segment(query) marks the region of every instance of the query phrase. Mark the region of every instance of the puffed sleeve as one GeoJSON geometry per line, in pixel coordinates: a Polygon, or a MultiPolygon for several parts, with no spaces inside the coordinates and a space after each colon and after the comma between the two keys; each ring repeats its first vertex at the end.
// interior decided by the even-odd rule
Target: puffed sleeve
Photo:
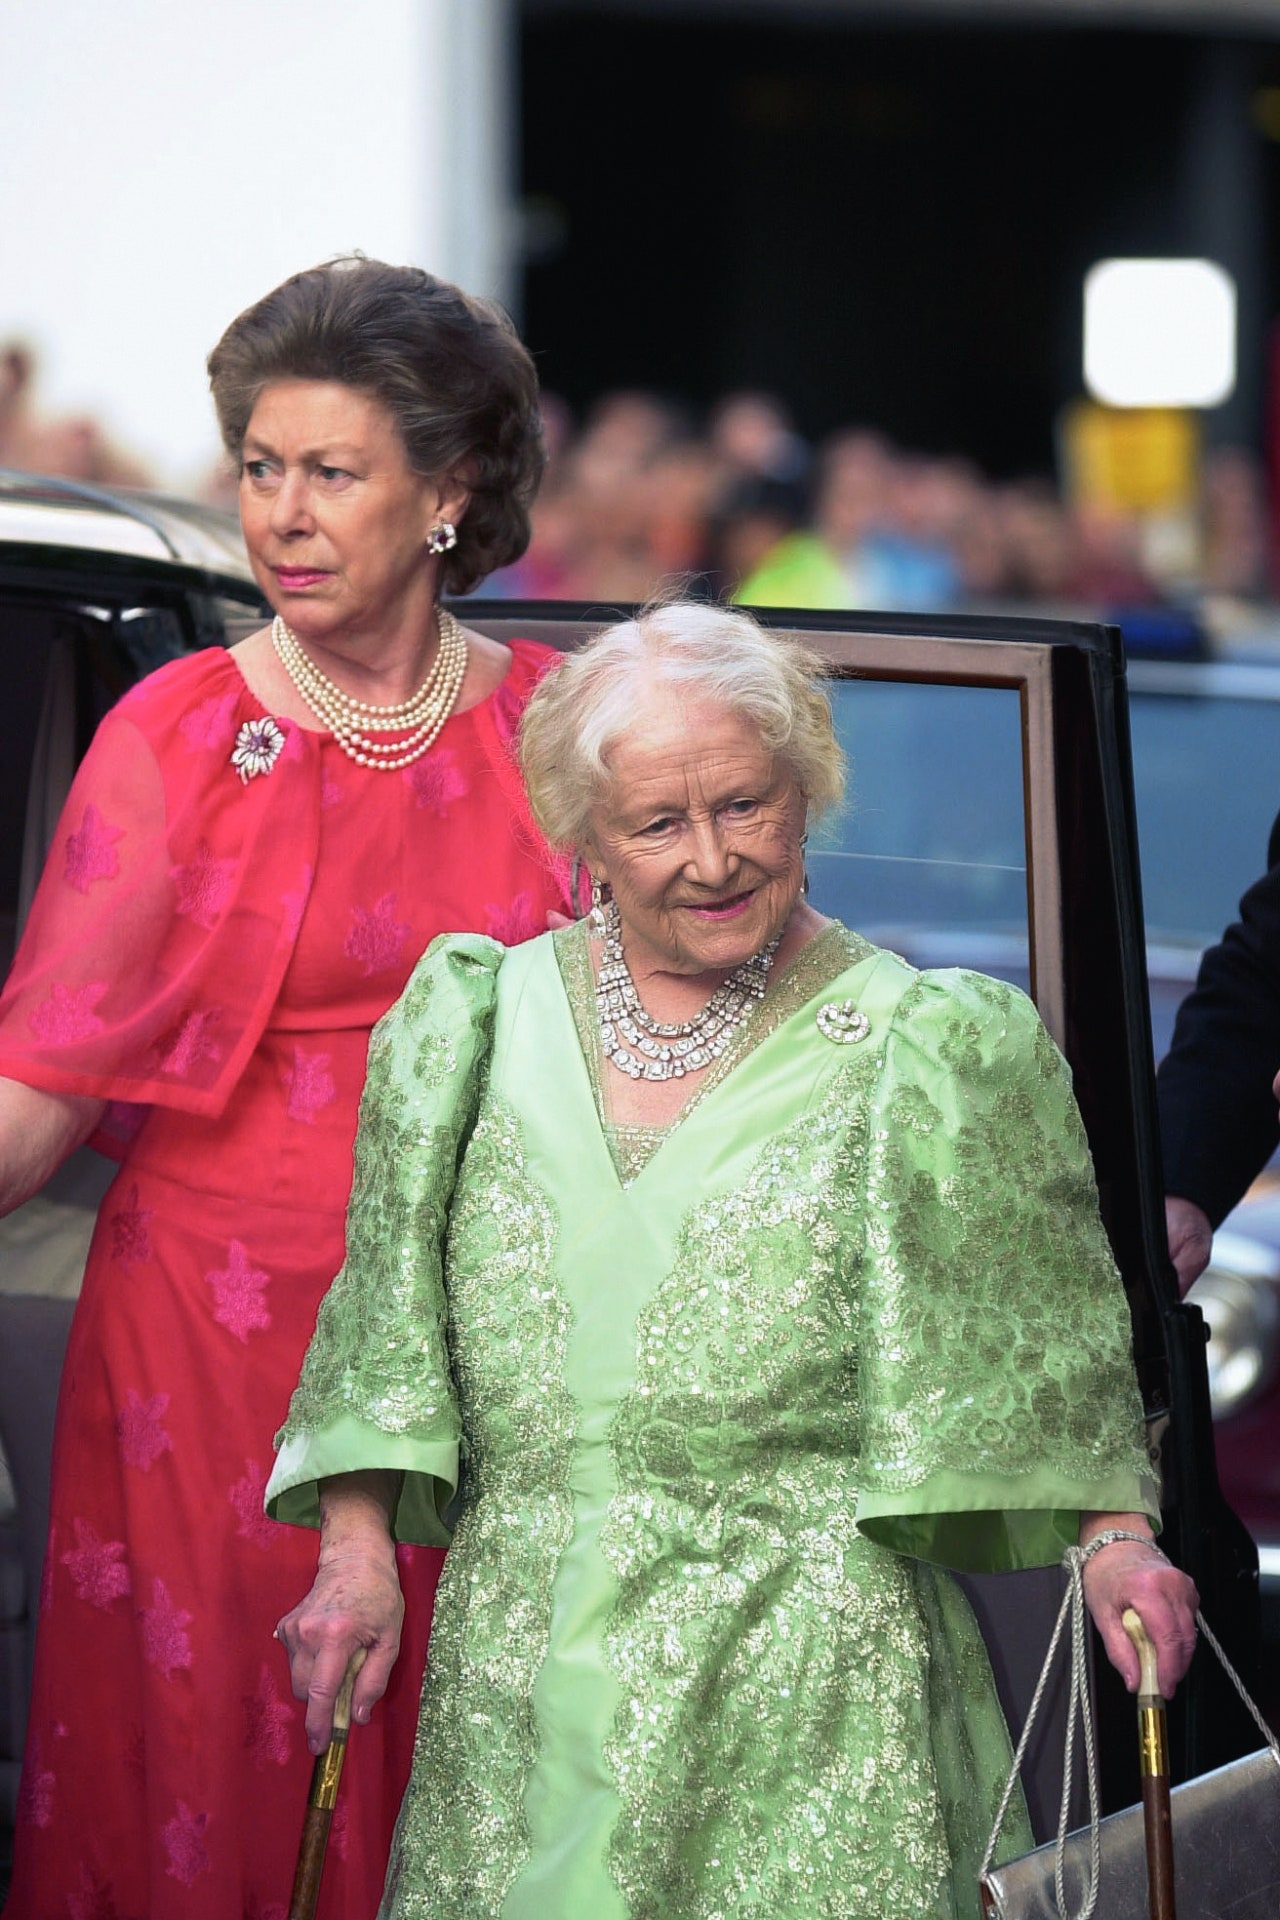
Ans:
{"type": "Polygon", "coordinates": [[[151,674],[105,717],[73,782],[0,1005],[0,1073],[51,1092],[214,1115],[220,1113],[260,1037],[290,959],[314,875],[319,817],[318,773],[291,722],[264,717],[226,651],[214,648],[151,674]],[[244,727],[257,724],[269,730],[263,772],[245,781],[231,760],[244,727]]]}
{"type": "Polygon", "coordinates": [[[403,1471],[403,1487],[392,1523],[397,1538],[432,1544],[448,1543],[443,1514],[458,1485],[461,1430],[447,1347],[443,1254],[447,1217],[461,1153],[473,1124],[491,1044],[501,945],[480,935],[446,935],[434,940],[399,1000],[374,1029],[358,1130],[345,1262],[323,1301],[285,1424],[276,1438],[278,1455],[266,1494],[268,1512],[280,1520],[318,1526],[318,1481],[335,1474],[376,1467],[403,1471]]]}
{"type": "Polygon", "coordinates": [[[1126,1298],[1099,1215],[1092,1164],[1066,1066],[1025,995],[972,972],[923,973],[901,1001],[893,1024],[871,1137],[867,1262],[859,1328],[859,1384],[863,1438],[857,1516],[860,1529],[883,1545],[963,1570],[990,1571],[1048,1564],[1076,1539],[1081,1511],[1145,1511],[1158,1526],[1158,1498],[1145,1443],[1126,1298]]]}

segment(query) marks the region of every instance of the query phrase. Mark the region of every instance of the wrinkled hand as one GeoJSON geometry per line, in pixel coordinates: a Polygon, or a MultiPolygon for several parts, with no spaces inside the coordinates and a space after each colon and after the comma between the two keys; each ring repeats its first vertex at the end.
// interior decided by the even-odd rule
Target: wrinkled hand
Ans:
{"type": "Polygon", "coordinates": [[[1157,1651],[1160,1692],[1165,1699],[1171,1698],[1190,1663],[1196,1644],[1195,1614],[1199,1603],[1195,1585],[1189,1577],[1142,1543],[1125,1541],[1103,1547],[1085,1567],[1083,1577],[1086,1602],[1111,1661],[1132,1693],[1137,1691],[1140,1675],[1139,1657],[1121,1622],[1125,1608],[1134,1607],[1157,1651]]]}
{"type": "Polygon", "coordinates": [[[281,1620],[276,1631],[289,1657],[294,1697],[306,1701],[306,1733],[310,1752],[319,1754],[330,1740],[335,1699],[350,1660],[357,1647],[367,1648],[367,1657],[353,1690],[352,1717],[357,1724],[367,1723],[373,1707],[385,1690],[398,1652],[404,1607],[395,1566],[394,1552],[389,1541],[384,1545],[352,1545],[322,1556],[313,1587],[303,1601],[281,1620]]]}
{"type": "Polygon", "coordinates": [[[1175,1195],[1167,1195],[1165,1201],[1166,1230],[1170,1257],[1178,1276],[1180,1292],[1183,1296],[1207,1266],[1211,1255],[1213,1234],[1209,1219],[1200,1208],[1191,1201],[1175,1195]]]}

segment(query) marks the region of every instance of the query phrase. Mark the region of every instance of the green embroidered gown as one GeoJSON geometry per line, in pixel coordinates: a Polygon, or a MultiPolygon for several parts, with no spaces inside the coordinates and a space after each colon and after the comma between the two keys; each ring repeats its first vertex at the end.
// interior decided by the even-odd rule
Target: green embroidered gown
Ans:
{"type": "Polygon", "coordinates": [[[586,933],[579,926],[508,952],[478,935],[437,940],[372,1042],[344,1267],[325,1302],[285,1429],[268,1499],[278,1517],[315,1524],[317,1479],[362,1465],[405,1469],[394,1527],[405,1539],[438,1541],[464,1464],[433,1631],[413,1777],[403,1805],[382,1914],[398,1920],[967,1920],[977,1912],[975,1873],[1010,1751],[983,1648],[951,1569],[1021,1568],[1057,1559],[1085,1509],[1155,1511],[1124,1302],[1097,1213],[1090,1162],[1063,1063],[1023,995],[971,972],[920,972],[831,926],[777,979],[739,1046],[664,1135],[615,1134],[602,1124],[586,933]],[[845,1000],[868,1017],[865,1038],[829,1039],[815,1015],[845,1000]]]}

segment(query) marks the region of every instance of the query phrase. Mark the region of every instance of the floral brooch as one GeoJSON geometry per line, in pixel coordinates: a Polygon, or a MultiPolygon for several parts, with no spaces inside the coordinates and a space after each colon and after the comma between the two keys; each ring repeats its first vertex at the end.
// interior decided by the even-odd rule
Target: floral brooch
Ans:
{"type": "Polygon", "coordinates": [[[870,1031],[870,1022],[867,1016],[858,1010],[853,1000],[822,1004],[815,1017],[818,1028],[827,1039],[837,1044],[850,1044],[863,1040],[870,1031]]]}
{"type": "Polygon", "coordinates": [[[236,770],[242,783],[247,784],[253,777],[271,773],[285,743],[285,735],[272,717],[263,717],[259,719],[245,721],[239,729],[230,758],[230,764],[236,770]]]}

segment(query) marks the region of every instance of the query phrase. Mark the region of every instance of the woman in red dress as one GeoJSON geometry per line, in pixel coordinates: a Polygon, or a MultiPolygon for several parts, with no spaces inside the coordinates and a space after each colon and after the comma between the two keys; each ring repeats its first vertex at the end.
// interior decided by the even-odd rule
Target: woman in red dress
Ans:
{"type": "MultiPolygon", "coordinates": [[[[278,618],[232,651],[210,648],[143,680],[106,718],[75,781],[0,1012],[0,1208],[16,1206],[84,1139],[113,1140],[123,1165],[102,1206],[63,1374],[37,1664],[8,1920],[284,1920],[312,1762],[273,1628],[314,1572],[314,1547],[261,1512],[272,1447],[322,1297],[339,1264],[368,1035],[440,931],[483,930],[510,944],[540,932],[566,893],[530,818],[510,744],[522,706],[553,655],[527,642],[506,648],[462,628],[438,603],[522,552],[541,461],[535,371],[504,315],[421,272],[350,260],[296,276],[234,321],[209,362],[223,436],[239,466],[244,535],[255,574],[278,618]]],[[[401,1569],[411,1604],[396,1690],[353,1737],[319,1911],[326,1920],[370,1920],[378,1903],[394,1817],[409,1767],[436,1556],[415,1548],[401,1569]]]]}

